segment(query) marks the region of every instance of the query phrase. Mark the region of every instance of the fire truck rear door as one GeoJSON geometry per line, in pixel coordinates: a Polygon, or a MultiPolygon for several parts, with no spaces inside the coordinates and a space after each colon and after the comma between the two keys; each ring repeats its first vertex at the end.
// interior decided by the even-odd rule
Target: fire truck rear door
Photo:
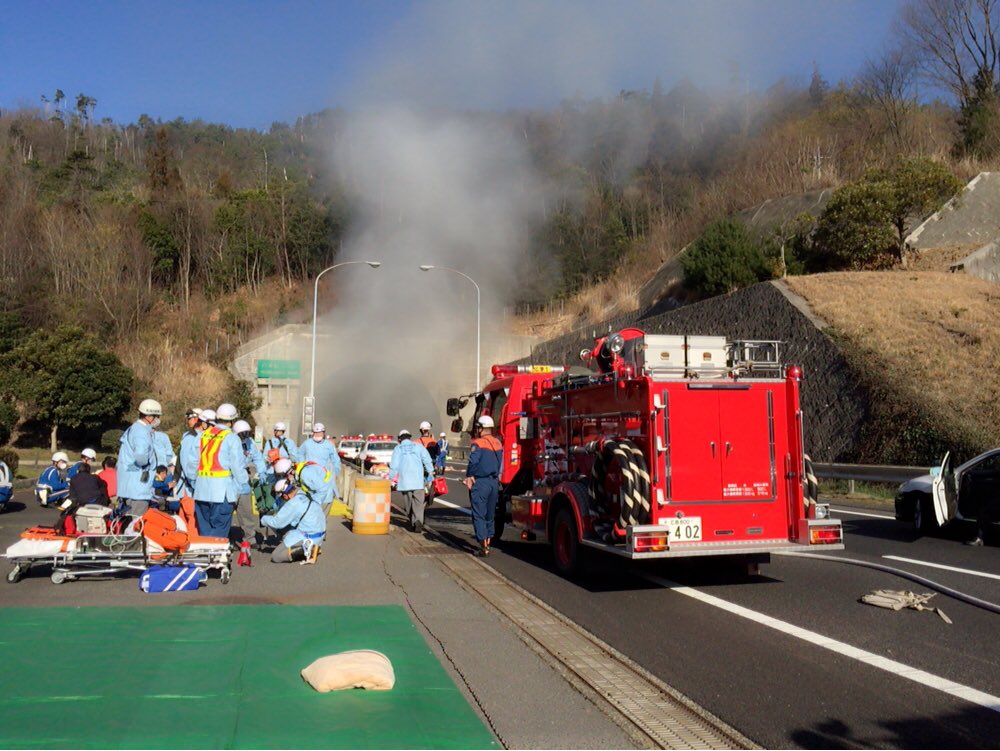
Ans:
{"type": "Polygon", "coordinates": [[[669,501],[708,501],[721,499],[721,452],[719,413],[719,392],[712,390],[689,390],[673,394],[669,401],[669,465],[667,469],[671,476],[669,501]]]}
{"type": "Polygon", "coordinates": [[[775,470],[773,400],[769,389],[719,391],[720,437],[722,497],[726,500],[736,501],[757,500],[772,500],[775,496],[776,475],[775,470]]]}

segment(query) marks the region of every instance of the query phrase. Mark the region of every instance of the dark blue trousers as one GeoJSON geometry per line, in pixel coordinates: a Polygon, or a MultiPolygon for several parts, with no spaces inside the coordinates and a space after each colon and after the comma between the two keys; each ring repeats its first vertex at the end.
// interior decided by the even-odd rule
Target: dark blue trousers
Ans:
{"type": "Polygon", "coordinates": [[[477,477],[470,491],[470,500],[475,539],[479,542],[493,537],[495,529],[494,522],[499,490],[499,483],[496,477],[477,477]]]}
{"type": "Polygon", "coordinates": [[[199,535],[203,536],[222,537],[228,538],[232,521],[233,509],[233,504],[228,502],[215,503],[202,501],[195,501],[195,512],[199,535]]]}

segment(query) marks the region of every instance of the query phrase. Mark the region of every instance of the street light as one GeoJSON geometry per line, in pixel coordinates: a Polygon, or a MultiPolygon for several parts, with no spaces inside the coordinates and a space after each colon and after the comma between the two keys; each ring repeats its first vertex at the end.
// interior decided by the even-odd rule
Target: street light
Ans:
{"type": "Polygon", "coordinates": [[[321,277],[327,272],[343,266],[355,264],[365,264],[376,270],[382,263],[378,261],[346,261],[338,263],[324,269],[316,276],[314,283],[314,298],[312,328],[311,349],[311,358],[310,389],[309,396],[310,400],[314,400],[315,371],[316,357],[317,318],[318,306],[318,284],[321,277]]]}
{"type": "Polygon", "coordinates": [[[476,370],[473,385],[473,392],[479,391],[480,367],[480,330],[481,304],[481,294],[479,285],[470,277],[466,274],[456,269],[431,265],[419,265],[421,271],[431,271],[436,270],[452,272],[460,275],[472,283],[476,290],[477,294],[477,320],[476,343],[476,370]]]}

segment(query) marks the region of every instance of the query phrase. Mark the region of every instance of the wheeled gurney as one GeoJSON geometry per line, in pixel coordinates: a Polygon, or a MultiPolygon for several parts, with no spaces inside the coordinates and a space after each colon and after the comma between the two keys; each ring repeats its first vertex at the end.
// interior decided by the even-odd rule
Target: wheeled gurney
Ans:
{"type": "Polygon", "coordinates": [[[51,565],[51,582],[58,584],[81,577],[117,573],[123,571],[143,571],[153,565],[174,564],[192,564],[203,570],[218,570],[222,584],[228,583],[231,573],[231,549],[229,539],[198,536],[192,499],[183,497],[179,514],[172,515],[150,508],[140,519],[125,517],[104,531],[90,532],[70,536],[57,534],[55,528],[33,527],[21,532],[21,539],[9,547],[4,556],[14,567],[7,575],[7,582],[16,583],[35,565],[51,565]]]}

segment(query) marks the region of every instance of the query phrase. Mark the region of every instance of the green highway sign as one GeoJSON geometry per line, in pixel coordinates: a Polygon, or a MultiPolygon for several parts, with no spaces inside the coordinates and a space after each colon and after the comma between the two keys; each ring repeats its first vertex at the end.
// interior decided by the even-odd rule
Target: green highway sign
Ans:
{"type": "Polygon", "coordinates": [[[300,379],[300,362],[297,360],[275,360],[261,359],[257,361],[257,378],[264,378],[291,379],[300,379]]]}

